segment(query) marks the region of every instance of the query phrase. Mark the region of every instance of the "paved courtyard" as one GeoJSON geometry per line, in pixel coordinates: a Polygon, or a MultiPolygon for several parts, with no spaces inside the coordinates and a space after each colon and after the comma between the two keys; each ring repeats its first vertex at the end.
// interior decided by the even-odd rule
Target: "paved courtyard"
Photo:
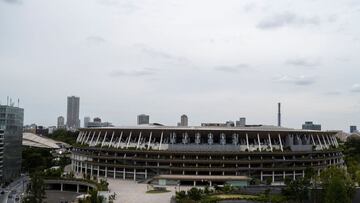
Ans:
{"type": "MultiPolygon", "coordinates": [[[[121,180],[107,179],[107,180],[109,184],[110,193],[116,192],[115,193],[117,194],[115,203],[137,203],[141,202],[148,203],[169,203],[170,201],[171,195],[172,197],[175,193],[175,186],[166,188],[172,192],[170,192],[157,194],[148,194],[146,193],[147,189],[147,184],[139,184],[133,181],[121,180]]],[[[185,189],[182,186],[181,190],[185,189]]]]}

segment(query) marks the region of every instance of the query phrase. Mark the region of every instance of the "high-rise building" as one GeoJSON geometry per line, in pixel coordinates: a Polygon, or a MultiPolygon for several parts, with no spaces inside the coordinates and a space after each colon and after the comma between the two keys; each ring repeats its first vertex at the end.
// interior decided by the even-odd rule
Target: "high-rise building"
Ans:
{"type": "Polygon", "coordinates": [[[319,124],[315,124],[311,121],[306,121],[305,124],[302,125],[302,129],[309,130],[319,130],[320,132],[321,128],[321,125],[319,124]]]}
{"type": "Polygon", "coordinates": [[[22,153],[22,138],[23,124],[24,112],[23,108],[15,107],[12,105],[0,105],[0,178],[1,182],[9,182],[13,180],[19,176],[21,171],[22,153]]]}
{"type": "Polygon", "coordinates": [[[57,119],[57,128],[60,129],[64,129],[65,127],[65,120],[63,116],[59,116],[57,119]]]}
{"type": "Polygon", "coordinates": [[[181,120],[179,124],[181,124],[178,126],[188,126],[188,119],[187,114],[186,116],[185,114],[181,116],[181,120]]]}
{"type": "Polygon", "coordinates": [[[236,126],[239,127],[245,127],[246,125],[246,118],[244,117],[240,117],[239,121],[236,121],[236,126]]]}
{"type": "Polygon", "coordinates": [[[87,128],[88,127],[88,123],[92,120],[91,119],[90,117],[84,117],[84,128],[87,128]]]}
{"type": "Polygon", "coordinates": [[[357,131],[357,126],[350,126],[350,133],[356,133],[357,131]]]}
{"type": "Polygon", "coordinates": [[[79,109],[80,111],[80,99],[79,97],[71,96],[67,98],[67,120],[66,125],[67,123],[67,128],[72,129],[76,129],[80,128],[79,109]]]}
{"type": "Polygon", "coordinates": [[[149,124],[149,119],[150,119],[149,115],[141,114],[137,116],[137,124],[140,125],[145,124],[149,124]]]}

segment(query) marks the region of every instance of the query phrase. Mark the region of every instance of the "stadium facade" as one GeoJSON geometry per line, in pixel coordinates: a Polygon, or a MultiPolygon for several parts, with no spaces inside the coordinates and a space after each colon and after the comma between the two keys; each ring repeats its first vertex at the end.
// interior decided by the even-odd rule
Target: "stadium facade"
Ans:
{"type": "Polygon", "coordinates": [[[308,130],[300,130],[271,126],[223,127],[175,127],[146,125],[148,126],[101,128],[91,128],[81,129],[77,138],[77,143],[72,152],[72,169],[76,172],[98,177],[122,179],[130,179],[140,181],[165,179],[171,181],[201,183],[211,184],[225,182],[229,180],[237,180],[250,178],[262,181],[282,182],[287,178],[295,179],[304,176],[307,168],[312,168],[319,173],[330,166],[343,167],[343,155],[333,132],[308,130]]]}

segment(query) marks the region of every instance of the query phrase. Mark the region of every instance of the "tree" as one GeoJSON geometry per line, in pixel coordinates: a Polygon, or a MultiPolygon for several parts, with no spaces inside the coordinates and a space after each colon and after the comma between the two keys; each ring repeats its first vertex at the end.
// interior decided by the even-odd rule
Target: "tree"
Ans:
{"type": "Polygon", "coordinates": [[[355,186],[349,174],[343,169],[339,168],[332,167],[328,169],[327,169],[321,173],[321,178],[322,184],[324,191],[324,201],[330,203],[351,203],[352,200],[355,193],[355,186]]]}
{"type": "Polygon", "coordinates": [[[28,189],[28,194],[26,198],[24,200],[25,203],[42,203],[44,198],[45,198],[45,186],[43,178],[39,172],[36,172],[31,175],[30,186],[28,189]]]}
{"type": "Polygon", "coordinates": [[[193,200],[197,201],[201,200],[203,194],[202,190],[194,187],[192,188],[188,191],[187,192],[188,197],[193,200]]]}
{"type": "Polygon", "coordinates": [[[293,200],[299,202],[303,202],[309,198],[309,189],[310,183],[307,179],[303,178],[299,178],[301,179],[294,180],[289,182],[290,181],[286,181],[286,189],[285,187],[282,191],[282,194],[289,200],[293,200]]]}
{"type": "Polygon", "coordinates": [[[104,197],[103,196],[99,196],[98,193],[98,191],[96,190],[90,190],[89,192],[90,196],[84,199],[79,201],[79,203],[102,203],[104,199],[104,197]]]}

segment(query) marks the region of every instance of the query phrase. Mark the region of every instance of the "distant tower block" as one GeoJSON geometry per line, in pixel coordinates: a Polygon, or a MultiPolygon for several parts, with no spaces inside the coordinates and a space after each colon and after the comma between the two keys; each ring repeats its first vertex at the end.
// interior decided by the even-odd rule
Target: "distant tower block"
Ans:
{"type": "Polygon", "coordinates": [[[278,106],[278,127],[281,127],[281,104],[279,101],[278,106]]]}

